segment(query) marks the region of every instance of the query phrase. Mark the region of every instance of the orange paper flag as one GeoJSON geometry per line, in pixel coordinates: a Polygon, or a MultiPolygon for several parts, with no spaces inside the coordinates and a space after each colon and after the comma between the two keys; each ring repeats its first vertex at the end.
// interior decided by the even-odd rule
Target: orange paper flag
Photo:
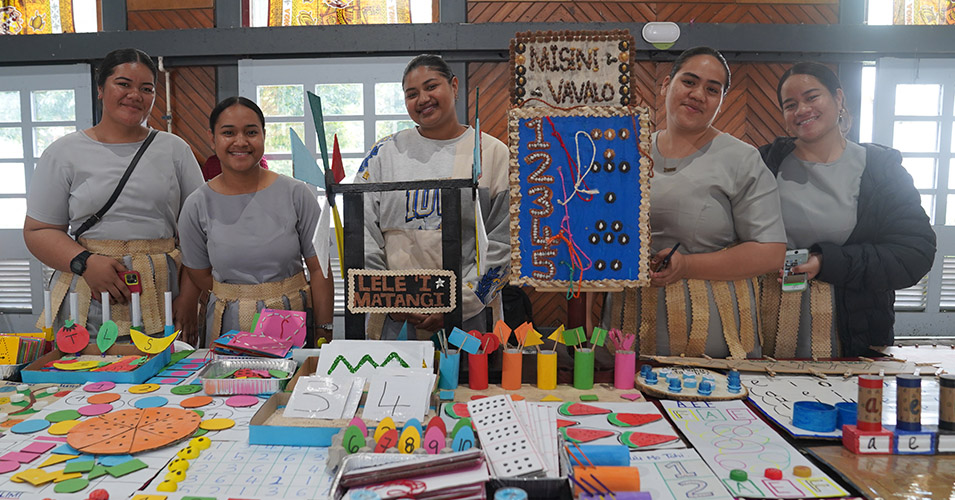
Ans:
{"type": "Polygon", "coordinates": [[[502,320],[498,320],[498,321],[495,325],[493,333],[497,336],[500,340],[501,345],[506,347],[507,342],[510,336],[512,331],[508,325],[502,320]]]}
{"type": "Polygon", "coordinates": [[[529,331],[533,330],[533,326],[530,322],[525,322],[518,327],[514,329],[514,333],[520,345],[524,345],[526,337],[529,331]]]}

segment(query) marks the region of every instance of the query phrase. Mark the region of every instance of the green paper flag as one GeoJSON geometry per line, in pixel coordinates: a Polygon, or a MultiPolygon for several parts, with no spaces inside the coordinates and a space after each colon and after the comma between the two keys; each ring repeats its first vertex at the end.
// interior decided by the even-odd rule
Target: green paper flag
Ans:
{"type": "Polygon", "coordinates": [[[579,345],[582,341],[586,341],[586,335],[582,327],[578,327],[573,329],[563,331],[563,335],[564,343],[569,346],[575,346],[579,345]]]}
{"type": "Polygon", "coordinates": [[[603,346],[607,337],[608,331],[599,327],[594,327],[591,337],[590,341],[592,345],[597,346],[603,346]]]}
{"type": "Polygon", "coordinates": [[[311,92],[307,92],[308,99],[319,143],[319,148],[322,158],[324,167],[323,171],[327,172],[329,168],[328,150],[321,101],[320,97],[311,92]]]}

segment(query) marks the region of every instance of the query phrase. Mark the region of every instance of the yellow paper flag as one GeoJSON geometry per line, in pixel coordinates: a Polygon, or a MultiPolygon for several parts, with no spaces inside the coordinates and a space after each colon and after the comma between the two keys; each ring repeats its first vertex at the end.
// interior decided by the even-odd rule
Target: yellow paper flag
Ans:
{"type": "Polygon", "coordinates": [[[563,333],[565,329],[562,324],[548,337],[548,340],[552,340],[560,344],[565,344],[563,337],[563,333]]]}
{"type": "Polygon", "coordinates": [[[524,345],[527,346],[543,345],[542,335],[535,329],[532,326],[531,329],[527,332],[524,345]]]}

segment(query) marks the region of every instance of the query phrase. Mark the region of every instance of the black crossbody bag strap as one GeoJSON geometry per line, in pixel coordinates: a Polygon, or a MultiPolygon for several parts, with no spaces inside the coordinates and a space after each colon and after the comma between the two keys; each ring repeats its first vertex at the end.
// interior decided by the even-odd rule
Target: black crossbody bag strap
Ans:
{"type": "Polygon", "coordinates": [[[154,139],[158,132],[157,130],[151,130],[147,137],[136,153],[110,197],[103,207],[90,217],[75,231],[73,235],[76,240],[94,225],[101,220],[104,215],[108,211],[118,198],[137,164],[148,147],[154,139]]]}

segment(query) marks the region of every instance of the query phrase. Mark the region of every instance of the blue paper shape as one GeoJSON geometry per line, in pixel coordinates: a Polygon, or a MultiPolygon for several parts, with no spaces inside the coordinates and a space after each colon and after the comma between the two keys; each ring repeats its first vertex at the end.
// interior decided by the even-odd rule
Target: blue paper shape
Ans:
{"type": "Polygon", "coordinates": [[[419,436],[423,436],[424,432],[420,421],[415,418],[410,418],[405,424],[400,434],[404,432],[404,430],[412,426],[417,428],[419,436]]]}
{"type": "Polygon", "coordinates": [[[151,396],[153,397],[148,397],[137,400],[134,404],[135,407],[141,409],[162,407],[168,404],[168,399],[162,396],[151,396]]]}
{"type": "Polygon", "coordinates": [[[459,429],[452,441],[451,447],[453,451],[466,451],[474,446],[475,436],[473,431],[470,426],[466,426],[459,429]]]}
{"type": "Polygon", "coordinates": [[[53,454],[72,455],[81,455],[81,453],[77,450],[68,444],[65,443],[51,451],[53,454]]]}
{"type": "Polygon", "coordinates": [[[439,399],[443,401],[451,401],[454,399],[454,395],[455,391],[453,390],[439,390],[439,399]]]}
{"type": "Polygon", "coordinates": [[[451,334],[448,339],[448,342],[453,345],[470,354],[477,354],[480,348],[480,340],[473,336],[456,327],[454,327],[451,334]]]}
{"type": "Polygon", "coordinates": [[[409,326],[407,321],[404,321],[404,322],[398,335],[396,340],[403,341],[409,340],[408,339],[408,332],[409,326]]]}
{"type": "Polygon", "coordinates": [[[98,463],[104,466],[109,467],[121,464],[133,459],[134,457],[128,454],[122,455],[105,455],[98,457],[98,463]]]}
{"type": "Polygon", "coordinates": [[[293,129],[289,128],[293,166],[293,174],[294,178],[322,189],[325,189],[325,177],[323,172],[319,167],[311,153],[293,129]]]}

